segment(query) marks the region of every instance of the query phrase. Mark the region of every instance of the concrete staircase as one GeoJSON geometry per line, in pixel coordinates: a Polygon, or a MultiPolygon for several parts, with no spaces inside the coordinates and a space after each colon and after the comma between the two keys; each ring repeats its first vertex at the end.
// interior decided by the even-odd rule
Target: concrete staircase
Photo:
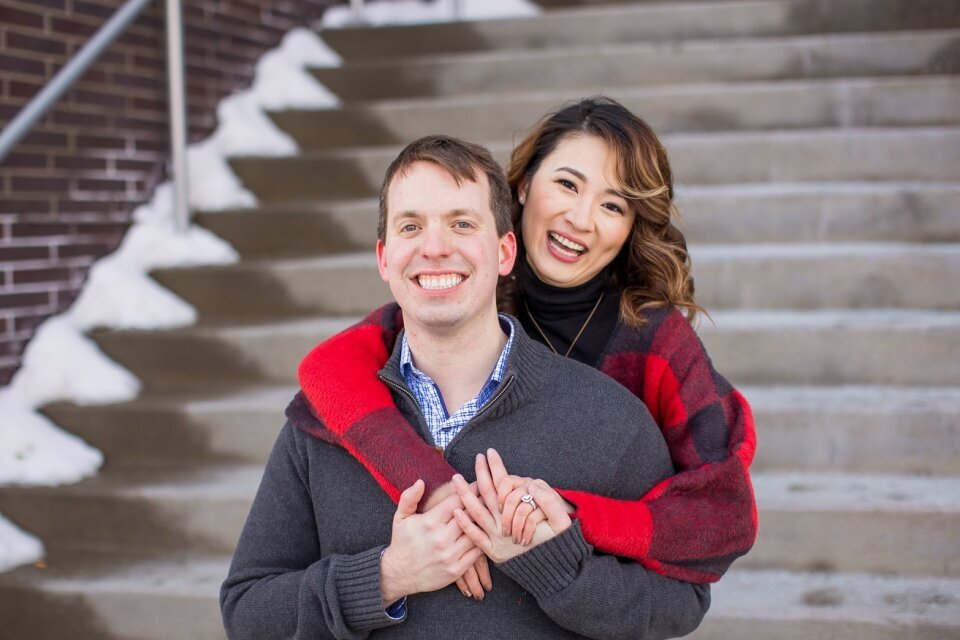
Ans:
{"type": "Polygon", "coordinates": [[[404,142],[422,134],[445,131],[489,144],[504,160],[518,132],[564,101],[602,91],[634,108],[663,135],[674,162],[700,296],[717,324],[704,323],[700,331],[719,369],[741,387],[755,408],[761,447],[753,471],[762,516],[759,543],[714,589],[714,604],[696,639],[936,639],[960,637],[960,96],[960,7],[954,0],[735,0],[606,2],[551,0],[543,17],[515,21],[333,31],[322,34],[345,57],[344,67],[313,72],[345,100],[342,110],[272,114],[304,149],[298,158],[235,158],[234,170],[262,202],[256,211],[200,212],[198,221],[237,246],[244,259],[235,266],[162,271],[154,277],[200,309],[200,324],[172,332],[101,332],[94,336],[104,351],[142,377],[147,391],[133,402],[103,407],[50,406],[52,419],[106,452],[107,464],[99,477],[75,486],[50,489],[0,488],[0,511],[46,540],[47,568],[26,567],[0,577],[0,638],[223,638],[216,595],[284,408],[295,389],[296,364],[310,347],[389,297],[374,267],[375,194],[386,165],[404,142]]]}

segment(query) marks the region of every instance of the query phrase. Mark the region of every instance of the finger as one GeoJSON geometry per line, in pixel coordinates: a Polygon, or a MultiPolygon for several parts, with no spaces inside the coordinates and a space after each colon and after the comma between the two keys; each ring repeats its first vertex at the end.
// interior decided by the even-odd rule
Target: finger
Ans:
{"type": "Polygon", "coordinates": [[[456,579],[456,585],[463,595],[467,597],[473,597],[463,577],[456,579]]]}
{"type": "Polygon", "coordinates": [[[527,487],[524,485],[515,488],[508,494],[503,503],[503,508],[501,520],[503,528],[503,535],[507,536],[512,535],[514,522],[516,517],[517,510],[521,504],[521,498],[527,491],[527,487]]]}
{"type": "Polygon", "coordinates": [[[497,486],[498,494],[498,501],[502,510],[506,500],[510,493],[519,488],[527,484],[528,479],[516,476],[508,475],[507,477],[503,478],[497,486]]]}
{"type": "Polygon", "coordinates": [[[479,498],[460,488],[459,494],[463,503],[463,509],[476,524],[487,532],[491,537],[496,532],[497,526],[495,517],[484,505],[479,498]]]}
{"type": "Polygon", "coordinates": [[[531,516],[535,510],[529,503],[521,503],[516,509],[512,523],[511,532],[514,543],[519,544],[521,541],[526,519],[531,516]]]}
{"type": "MultiPolygon", "coordinates": [[[[455,511],[455,520],[458,524],[466,537],[475,548],[480,550],[482,554],[493,555],[493,546],[490,537],[468,517],[466,513],[459,509],[455,511]]],[[[464,555],[465,556],[471,552],[467,551],[464,555]]]]}
{"type": "Polygon", "coordinates": [[[495,486],[485,456],[478,454],[476,460],[477,485],[478,485],[479,494],[489,511],[494,514],[498,513],[499,509],[495,486]]]}
{"type": "Polygon", "coordinates": [[[569,527],[572,522],[568,513],[564,505],[564,501],[556,492],[551,489],[548,490],[536,484],[530,486],[530,491],[538,505],[543,512],[549,525],[554,532],[558,533],[569,527]]]}
{"type": "Polygon", "coordinates": [[[479,601],[482,601],[485,594],[485,590],[481,584],[476,570],[475,565],[471,565],[463,575],[468,587],[470,594],[479,601]]]}
{"type": "Polygon", "coordinates": [[[478,546],[474,546],[467,552],[466,552],[454,566],[454,574],[458,573],[461,575],[480,558],[484,557],[484,553],[478,546]]]}
{"type": "MultiPolygon", "coordinates": [[[[487,461],[494,484],[499,489],[504,480],[508,477],[508,473],[501,457],[495,449],[489,448],[487,451],[487,461]]],[[[498,501],[502,506],[502,499],[506,494],[498,501]]]]}
{"type": "Polygon", "coordinates": [[[533,510],[527,517],[523,526],[520,536],[520,544],[526,546],[532,541],[533,535],[537,525],[544,521],[546,517],[542,509],[538,508],[533,510]]]}
{"type": "Polygon", "coordinates": [[[432,506],[425,514],[429,516],[433,522],[448,522],[453,519],[453,510],[462,506],[462,502],[459,495],[457,478],[459,475],[460,481],[465,482],[459,474],[453,478],[451,483],[454,488],[453,492],[438,503],[432,506]]]}
{"type": "Polygon", "coordinates": [[[419,479],[416,482],[401,493],[395,516],[395,521],[401,521],[412,515],[416,514],[417,510],[417,506],[424,493],[425,487],[423,480],[419,479]]]}
{"type": "Polygon", "coordinates": [[[488,562],[486,556],[483,556],[473,565],[477,571],[479,579],[486,591],[491,591],[493,586],[488,562]]]}

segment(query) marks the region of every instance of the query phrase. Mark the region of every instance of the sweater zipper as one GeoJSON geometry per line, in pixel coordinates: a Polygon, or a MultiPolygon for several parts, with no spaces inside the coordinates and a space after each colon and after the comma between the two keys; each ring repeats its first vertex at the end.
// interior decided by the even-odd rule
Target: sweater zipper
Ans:
{"type": "MultiPolygon", "coordinates": [[[[401,385],[390,380],[379,374],[378,373],[378,378],[385,384],[408,397],[417,409],[425,424],[425,419],[422,408],[414,395],[407,389],[401,385]]],[[[441,457],[445,457],[444,450],[440,446],[435,444],[433,448],[441,457]]],[[[429,434],[430,430],[428,425],[424,424],[425,432],[429,434]]]]}

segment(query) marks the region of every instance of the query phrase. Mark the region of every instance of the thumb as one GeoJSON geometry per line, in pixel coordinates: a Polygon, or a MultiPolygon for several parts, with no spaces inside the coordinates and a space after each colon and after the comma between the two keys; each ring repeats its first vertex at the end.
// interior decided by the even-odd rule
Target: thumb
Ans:
{"type": "Polygon", "coordinates": [[[402,492],[399,499],[395,519],[402,520],[417,513],[417,508],[419,503],[425,492],[425,482],[419,478],[415,483],[402,492]]]}

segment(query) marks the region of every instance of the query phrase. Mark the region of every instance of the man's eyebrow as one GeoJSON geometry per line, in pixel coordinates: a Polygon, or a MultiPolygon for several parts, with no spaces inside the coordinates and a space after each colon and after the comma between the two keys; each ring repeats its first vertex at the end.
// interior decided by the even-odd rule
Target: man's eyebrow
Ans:
{"type": "MultiPolygon", "coordinates": [[[[557,171],[565,171],[573,175],[582,181],[586,182],[587,180],[585,174],[568,166],[558,167],[557,171]]],[[[607,189],[606,192],[610,194],[624,199],[629,200],[628,196],[624,193],[615,189],[607,189]]]]}

